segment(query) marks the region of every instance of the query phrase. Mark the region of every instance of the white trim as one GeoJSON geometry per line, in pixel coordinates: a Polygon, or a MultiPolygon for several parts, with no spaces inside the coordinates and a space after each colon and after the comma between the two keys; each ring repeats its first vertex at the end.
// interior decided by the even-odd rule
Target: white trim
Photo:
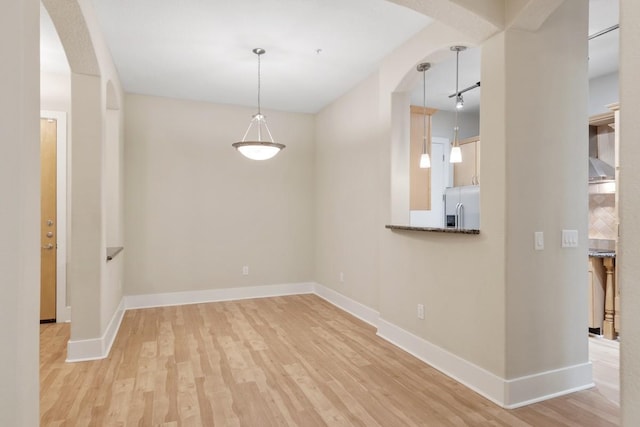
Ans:
{"type": "Polygon", "coordinates": [[[120,326],[125,312],[124,297],[118,306],[113,316],[102,337],[98,338],[83,340],[68,341],[67,346],[67,355],[66,362],[77,362],[102,359],[107,358],[117,335],[120,326]]]}
{"type": "Polygon", "coordinates": [[[61,315],[57,315],[57,323],[61,323],[63,322],[70,323],[71,321],[71,306],[65,306],[63,310],[61,315]]]}
{"type": "Polygon", "coordinates": [[[314,286],[314,294],[318,296],[344,311],[375,327],[378,327],[378,320],[380,316],[378,311],[374,310],[367,306],[345,296],[332,289],[317,283],[314,286]]]}
{"type": "Polygon", "coordinates": [[[104,355],[103,348],[103,341],[100,337],[95,339],[77,340],[69,340],[67,344],[67,355],[66,362],[78,362],[96,360],[105,358],[108,355],[104,355]]]}
{"type": "Polygon", "coordinates": [[[381,318],[379,318],[377,335],[409,353],[438,370],[499,405],[504,407],[504,380],[498,376],[465,360],[460,357],[417,336],[381,318]]]}
{"type": "Polygon", "coordinates": [[[294,284],[271,285],[231,288],[179,292],[125,296],[125,309],[131,309],[191,304],[224,301],[237,300],[313,293],[314,283],[292,283],[294,284]]]}
{"type": "Polygon", "coordinates": [[[571,393],[587,389],[594,386],[592,379],[592,366],[591,361],[581,364],[544,372],[505,381],[505,390],[506,400],[503,406],[508,409],[513,409],[571,393]]]}
{"type": "Polygon", "coordinates": [[[56,261],[56,321],[59,323],[70,321],[70,311],[66,305],[66,259],[67,251],[66,247],[67,235],[67,119],[66,112],[42,110],[40,114],[41,118],[53,119],[57,121],[56,150],[57,173],[56,180],[56,211],[57,221],[56,228],[57,232],[56,241],[57,246],[56,261]]]}

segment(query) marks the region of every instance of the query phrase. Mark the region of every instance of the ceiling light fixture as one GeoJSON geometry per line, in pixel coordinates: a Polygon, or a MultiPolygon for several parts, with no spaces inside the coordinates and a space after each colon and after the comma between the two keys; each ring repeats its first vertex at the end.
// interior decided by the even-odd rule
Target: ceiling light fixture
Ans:
{"type": "Polygon", "coordinates": [[[281,150],[285,148],[284,144],[275,143],[267,125],[266,118],[261,111],[261,100],[260,96],[261,82],[260,56],[266,52],[263,48],[256,48],[251,51],[258,56],[258,113],[253,115],[248,128],[244,135],[242,141],[231,144],[235,148],[246,157],[253,160],[266,160],[271,158],[278,154],[281,150]],[[257,136],[257,140],[247,140],[247,137],[253,128],[256,128],[257,136]],[[262,141],[263,127],[268,136],[269,141],[262,141]]]}
{"type": "Polygon", "coordinates": [[[430,63],[420,63],[417,67],[417,72],[422,72],[423,78],[423,138],[422,153],[420,157],[419,167],[425,169],[431,167],[431,162],[429,153],[427,151],[427,123],[426,100],[426,71],[430,69],[430,63]]]}
{"type": "Polygon", "coordinates": [[[459,144],[458,136],[459,132],[458,117],[458,110],[462,108],[463,102],[462,97],[459,92],[459,52],[466,50],[466,46],[453,46],[449,49],[456,52],[456,99],[455,118],[454,135],[453,142],[450,155],[450,163],[458,163],[462,162],[462,155],[461,150],[459,144]]]}

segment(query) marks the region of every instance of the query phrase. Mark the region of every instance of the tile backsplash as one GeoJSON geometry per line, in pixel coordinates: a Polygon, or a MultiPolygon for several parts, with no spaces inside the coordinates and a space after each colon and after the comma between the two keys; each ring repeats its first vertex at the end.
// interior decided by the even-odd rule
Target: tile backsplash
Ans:
{"type": "Polygon", "coordinates": [[[615,199],[615,194],[589,194],[589,239],[603,239],[616,240],[616,234],[615,199]]]}

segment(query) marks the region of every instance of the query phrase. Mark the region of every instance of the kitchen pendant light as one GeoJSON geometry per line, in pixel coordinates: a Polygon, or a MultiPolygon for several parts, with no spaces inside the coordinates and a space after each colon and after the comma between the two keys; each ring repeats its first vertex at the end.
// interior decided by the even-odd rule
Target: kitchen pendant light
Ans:
{"type": "Polygon", "coordinates": [[[231,144],[235,148],[246,157],[253,160],[266,160],[271,158],[278,154],[281,150],[285,148],[285,144],[275,143],[267,125],[266,118],[261,112],[260,93],[261,86],[260,61],[260,56],[266,52],[263,48],[256,48],[251,51],[258,56],[258,110],[257,114],[253,115],[248,128],[244,135],[242,141],[231,144]],[[246,140],[253,128],[257,134],[257,140],[246,140]],[[269,141],[261,140],[264,130],[268,136],[269,141]]]}
{"type": "Polygon", "coordinates": [[[430,69],[430,63],[422,63],[417,66],[417,71],[422,72],[423,78],[423,136],[422,153],[420,157],[419,167],[425,169],[431,167],[431,162],[429,153],[427,151],[427,123],[426,100],[426,71],[430,69]]]}
{"type": "Polygon", "coordinates": [[[456,91],[455,118],[454,135],[453,142],[450,155],[450,163],[458,163],[462,162],[462,155],[459,143],[458,135],[459,131],[458,118],[458,110],[462,108],[463,104],[463,100],[462,96],[459,91],[459,52],[466,50],[466,46],[453,46],[449,49],[456,52],[456,91]]]}

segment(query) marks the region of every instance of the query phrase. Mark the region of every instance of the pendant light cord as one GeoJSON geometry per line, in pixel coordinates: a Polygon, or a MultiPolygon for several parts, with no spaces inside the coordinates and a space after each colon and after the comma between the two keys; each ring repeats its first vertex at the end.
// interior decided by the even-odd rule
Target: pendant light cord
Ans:
{"type": "Polygon", "coordinates": [[[258,114],[261,115],[261,100],[260,96],[261,88],[261,55],[260,53],[256,56],[258,56],[258,98],[257,96],[258,104],[258,114]]]}
{"type": "Polygon", "coordinates": [[[426,140],[427,136],[426,121],[426,70],[422,70],[423,78],[423,154],[426,154],[426,140]]]}
{"type": "Polygon", "coordinates": [[[456,101],[457,103],[457,99],[460,95],[459,90],[459,55],[460,51],[458,49],[456,52],[456,101]]]}

